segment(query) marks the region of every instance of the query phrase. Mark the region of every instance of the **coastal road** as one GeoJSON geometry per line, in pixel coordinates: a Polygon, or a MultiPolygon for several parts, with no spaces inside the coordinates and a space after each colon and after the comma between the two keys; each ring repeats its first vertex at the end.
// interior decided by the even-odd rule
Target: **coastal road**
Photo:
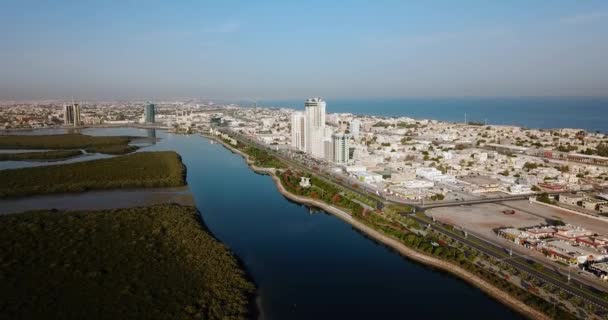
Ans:
{"type": "Polygon", "coordinates": [[[518,256],[512,257],[500,247],[485,241],[475,236],[469,235],[466,237],[457,232],[447,229],[440,224],[436,223],[429,219],[424,219],[414,215],[407,215],[425,226],[429,224],[432,229],[441,233],[478,250],[483,253],[500,260],[519,270],[528,274],[544,282],[549,283],[569,293],[593,304],[605,310],[608,310],[608,301],[603,298],[600,293],[589,287],[583,284],[573,281],[568,282],[566,278],[556,273],[546,273],[538,270],[528,263],[526,259],[518,256]]]}

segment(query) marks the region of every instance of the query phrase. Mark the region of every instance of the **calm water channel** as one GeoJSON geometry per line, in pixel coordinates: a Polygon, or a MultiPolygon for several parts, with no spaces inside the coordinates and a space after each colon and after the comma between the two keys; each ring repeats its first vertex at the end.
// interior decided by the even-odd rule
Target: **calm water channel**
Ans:
{"type": "MultiPolygon", "coordinates": [[[[460,319],[519,319],[519,315],[460,280],[405,259],[391,250],[367,238],[337,218],[324,213],[311,214],[307,208],[291,202],[278,193],[270,177],[256,174],[249,169],[242,158],[201,137],[173,135],[158,131],[159,142],[142,150],[174,150],[180,153],[188,169],[188,181],[196,203],[206,223],[214,234],[234,251],[243,261],[259,288],[263,319],[410,319],[433,318],[460,319]]],[[[97,135],[136,135],[145,136],[151,133],[138,129],[85,129],[83,133],[97,135]]]]}

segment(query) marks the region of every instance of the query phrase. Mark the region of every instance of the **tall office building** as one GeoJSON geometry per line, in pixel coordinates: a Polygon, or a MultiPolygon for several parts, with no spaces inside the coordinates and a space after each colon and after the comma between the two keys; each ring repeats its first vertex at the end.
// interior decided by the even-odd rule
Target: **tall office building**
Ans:
{"type": "Polygon", "coordinates": [[[361,123],[360,120],[355,119],[350,122],[350,132],[354,139],[358,139],[359,137],[361,123]]]}
{"type": "Polygon", "coordinates": [[[64,124],[67,125],[73,124],[71,125],[77,126],[81,123],[81,119],[80,106],[77,104],[72,104],[70,105],[64,105],[64,124]]]}
{"type": "Polygon", "coordinates": [[[73,123],[75,127],[80,125],[81,123],[81,114],[80,105],[78,104],[73,104],[73,110],[74,118],[73,123]]]}
{"type": "Polygon", "coordinates": [[[73,124],[74,122],[74,114],[72,105],[64,105],[64,124],[66,125],[73,124]]]}
{"type": "Polygon", "coordinates": [[[305,101],[305,140],[306,152],[317,158],[324,158],[324,145],[323,141],[325,137],[326,103],[320,98],[312,98],[305,101]]]}
{"type": "Polygon", "coordinates": [[[144,118],[146,123],[155,123],[155,105],[152,103],[148,103],[145,107],[144,114],[144,118]]]}
{"type": "Polygon", "coordinates": [[[306,151],[306,118],[303,113],[299,112],[293,112],[291,119],[291,137],[292,147],[300,151],[306,151]]]}
{"type": "Polygon", "coordinates": [[[349,135],[340,133],[336,133],[332,135],[333,153],[333,162],[340,164],[347,164],[350,158],[349,149],[349,135]]]}

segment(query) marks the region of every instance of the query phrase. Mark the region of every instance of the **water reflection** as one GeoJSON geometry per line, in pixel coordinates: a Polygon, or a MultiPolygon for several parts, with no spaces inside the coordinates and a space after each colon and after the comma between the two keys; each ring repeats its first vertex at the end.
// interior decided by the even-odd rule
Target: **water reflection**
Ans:
{"type": "Polygon", "coordinates": [[[154,128],[148,128],[150,129],[146,129],[146,135],[149,139],[151,144],[156,144],[156,139],[157,141],[156,134],[156,129],[154,128]]]}

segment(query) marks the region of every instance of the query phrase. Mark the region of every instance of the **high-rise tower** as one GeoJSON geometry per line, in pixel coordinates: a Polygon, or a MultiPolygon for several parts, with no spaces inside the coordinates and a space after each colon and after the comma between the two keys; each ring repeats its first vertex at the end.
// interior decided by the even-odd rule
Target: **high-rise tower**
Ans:
{"type": "Polygon", "coordinates": [[[340,133],[336,133],[332,135],[333,149],[333,161],[338,164],[344,164],[348,163],[349,159],[349,135],[340,133]]]}
{"type": "Polygon", "coordinates": [[[350,132],[354,139],[358,139],[359,137],[361,122],[360,120],[355,119],[350,122],[350,132]]]}
{"type": "Polygon", "coordinates": [[[73,124],[74,122],[74,117],[73,106],[71,105],[64,105],[64,124],[66,125],[73,124]]]}
{"type": "Polygon", "coordinates": [[[74,115],[73,123],[75,127],[79,126],[81,123],[81,112],[80,105],[78,104],[73,104],[73,117],[74,115]]]}
{"type": "Polygon", "coordinates": [[[148,103],[145,107],[144,114],[145,122],[149,124],[155,123],[155,105],[152,103],[148,103]]]}
{"type": "Polygon", "coordinates": [[[81,120],[80,105],[74,103],[70,105],[64,105],[64,124],[67,125],[79,126],[81,122],[81,120]]]}
{"type": "Polygon", "coordinates": [[[299,112],[292,113],[291,122],[291,137],[292,147],[300,151],[305,151],[306,147],[306,118],[303,113],[299,112]]]}
{"type": "Polygon", "coordinates": [[[326,102],[320,98],[312,98],[305,101],[305,128],[305,140],[306,152],[311,154],[313,157],[322,158],[324,157],[324,143],[323,143],[325,132],[326,108],[326,102]]]}

